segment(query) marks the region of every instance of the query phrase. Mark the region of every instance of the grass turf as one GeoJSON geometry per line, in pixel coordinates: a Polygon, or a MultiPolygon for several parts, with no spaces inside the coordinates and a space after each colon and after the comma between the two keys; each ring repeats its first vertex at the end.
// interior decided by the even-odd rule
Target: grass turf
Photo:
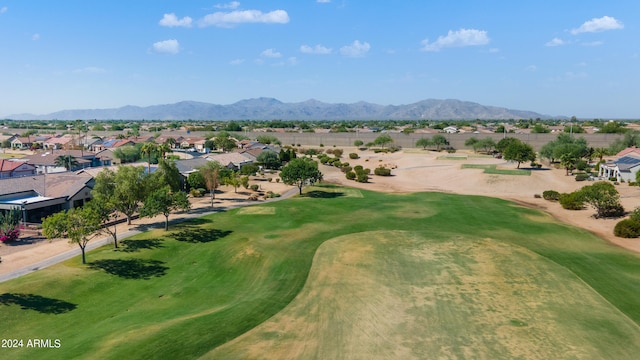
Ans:
{"type": "Polygon", "coordinates": [[[497,165],[473,164],[463,164],[461,169],[484,169],[484,173],[488,174],[503,175],[520,175],[531,176],[531,170],[519,169],[497,169],[497,165]]]}
{"type": "MultiPolygon", "coordinates": [[[[640,345],[637,341],[640,315],[640,257],[608,244],[585,231],[555,223],[542,214],[498,199],[435,193],[389,194],[359,191],[362,197],[347,196],[350,189],[328,186],[307,189],[309,196],[265,204],[273,210],[238,216],[240,209],[212,215],[173,227],[169,233],[157,230],[127,240],[119,252],[106,247],[88,254],[89,266],[83,266],[75,259],[0,285],[0,317],[2,338],[31,339],[61,339],[60,349],[0,349],[2,358],[108,358],[197,358],[258,326],[285,308],[305,286],[317,250],[325,241],[352,234],[401,230],[427,244],[445,241],[453,245],[447,253],[451,256],[480,239],[488,239],[507,248],[522,249],[553,265],[550,269],[571,274],[611,305],[608,316],[597,317],[559,318],[555,320],[576,334],[589,333],[597,345],[591,357],[607,354],[608,345],[598,339],[598,332],[615,334],[626,341],[626,350],[640,352],[640,345]],[[619,321],[621,314],[633,322],[633,333],[619,321]]],[[[405,266],[391,268],[407,273],[403,278],[418,279],[416,271],[432,271],[428,262],[416,267],[421,262],[404,257],[389,259],[405,266]]],[[[465,297],[458,302],[443,303],[441,308],[451,312],[465,307],[465,297]]],[[[511,324],[525,326],[526,316],[504,319],[511,324]]],[[[508,295],[524,303],[539,294],[508,295]]],[[[450,331],[470,331],[466,324],[452,323],[450,331]]],[[[472,266],[461,257],[452,262],[461,268],[472,266]]],[[[433,313],[434,320],[446,321],[445,314],[433,313]]],[[[406,337],[415,336],[415,330],[407,327],[406,337]]],[[[452,289],[442,296],[455,296],[452,289]]],[[[497,291],[494,296],[507,296],[497,291]]]]}

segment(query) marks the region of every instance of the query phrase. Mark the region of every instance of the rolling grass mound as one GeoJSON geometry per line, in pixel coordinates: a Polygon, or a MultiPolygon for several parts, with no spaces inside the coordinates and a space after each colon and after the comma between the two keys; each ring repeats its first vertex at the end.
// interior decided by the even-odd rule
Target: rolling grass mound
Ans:
{"type": "Polygon", "coordinates": [[[89,253],[86,267],[77,258],[0,285],[0,318],[2,338],[60,339],[60,349],[0,349],[1,359],[89,358],[93,359],[208,358],[297,358],[421,358],[428,357],[513,358],[557,358],[559,354],[580,358],[634,358],[640,351],[640,257],[610,245],[587,232],[551,221],[539,212],[498,199],[437,193],[385,194],[327,186],[307,188],[307,196],[215,214],[175,226],[168,232],[155,230],[124,241],[118,252],[108,247],[89,253]]]}

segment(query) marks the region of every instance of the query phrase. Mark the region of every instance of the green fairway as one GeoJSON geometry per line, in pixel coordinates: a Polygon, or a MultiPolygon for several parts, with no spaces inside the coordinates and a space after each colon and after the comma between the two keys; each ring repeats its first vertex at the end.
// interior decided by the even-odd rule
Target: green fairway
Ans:
{"type": "Polygon", "coordinates": [[[119,252],[107,247],[88,253],[88,266],[81,265],[78,258],[0,285],[1,338],[24,339],[23,348],[0,348],[1,359],[102,358],[120,359],[181,358],[410,358],[634,358],[640,351],[640,257],[608,244],[585,231],[557,223],[544,214],[497,199],[436,193],[386,194],[329,186],[308,188],[306,196],[210,215],[175,227],[168,233],[157,230],[124,241],[119,252]],[[59,339],[60,348],[26,348],[26,339],[59,339]]]}
{"type": "Polygon", "coordinates": [[[523,175],[527,176],[531,175],[531,171],[523,169],[497,169],[497,165],[472,164],[463,164],[461,169],[484,169],[484,173],[488,174],[501,175],[523,175]]]}

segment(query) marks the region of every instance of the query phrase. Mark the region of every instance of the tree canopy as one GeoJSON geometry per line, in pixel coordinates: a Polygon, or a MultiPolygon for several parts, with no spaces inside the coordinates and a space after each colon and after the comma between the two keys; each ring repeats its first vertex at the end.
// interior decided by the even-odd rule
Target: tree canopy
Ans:
{"type": "Polygon", "coordinates": [[[296,185],[299,189],[299,193],[301,196],[303,186],[308,183],[312,184],[322,179],[322,173],[318,170],[318,166],[317,162],[308,158],[297,158],[291,160],[287,165],[283,167],[280,176],[285,184],[296,185]]]}
{"type": "Polygon", "coordinates": [[[43,234],[49,239],[64,237],[68,237],[70,242],[76,244],[80,247],[82,254],[82,263],[86,265],[86,258],[85,251],[87,244],[91,239],[93,234],[100,229],[100,216],[90,207],[84,207],[80,208],[74,208],[67,211],[59,212],[45,218],[42,224],[43,234]]]}
{"type": "Polygon", "coordinates": [[[517,169],[522,162],[531,161],[531,162],[535,161],[536,157],[536,153],[532,146],[528,144],[524,143],[519,140],[514,138],[515,141],[511,141],[504,149],[503,154],[503,158],[507,160],[516,161],[517,163],[517,169]]]}

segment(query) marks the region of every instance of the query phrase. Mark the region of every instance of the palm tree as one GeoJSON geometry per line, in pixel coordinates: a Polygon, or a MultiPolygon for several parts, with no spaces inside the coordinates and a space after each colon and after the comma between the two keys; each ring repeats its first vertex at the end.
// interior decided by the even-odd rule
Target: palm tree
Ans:
{"type": "Polygon", "coordinates": [[[68,171],[78,166],[79,164],[78,160],[74,157],[70,155],[61,155],[57,157],[56,157],[54,161],[54,165],[58,167],[63,167],[68,171]]]}
{"type": "Polygon", "coordinates": [[[599,162],[602,162],[603,158],[603,157],[608,155],[608,149],[604,148],[595,148],[593,152],[593,156],[595,156],[599,158],[599,162]]]}
{"type": "Polygon", "coordinates": [[[140,150],[142,154],[146,154],[148,158],[148,169],[147,173],[150,174],[150,166],[152,154],[158,150],[158,145],[155,143],[151,142],[148,142],[144,143],[140,149],[140,150]]]}
{"type": "Polygon", "coordinates": [[[173,152],[170,146],[170,145],[165,142],[157,146],[156,150],[160,153],[161,158],[164,159],[166,154],[168,153],[172,153],[173,152]]]}

